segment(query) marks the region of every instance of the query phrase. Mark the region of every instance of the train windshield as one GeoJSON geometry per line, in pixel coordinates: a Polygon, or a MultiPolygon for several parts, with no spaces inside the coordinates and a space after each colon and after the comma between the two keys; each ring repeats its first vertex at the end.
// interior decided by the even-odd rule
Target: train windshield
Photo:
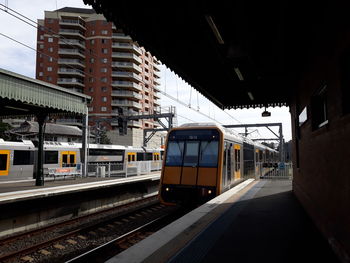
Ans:
{"type": "Polygon", "coordinates": [[[166,165],[169,166],[202,167],[217,167],[218,160],[218,156],[219,134],[217,130],[177,130],[172,132],[169,136],[169,140],[167,150],[166,165]]]}

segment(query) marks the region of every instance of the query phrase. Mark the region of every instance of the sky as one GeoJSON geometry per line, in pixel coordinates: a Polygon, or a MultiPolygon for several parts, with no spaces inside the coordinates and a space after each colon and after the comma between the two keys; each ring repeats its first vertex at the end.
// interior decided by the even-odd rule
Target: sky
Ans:
{"type": "MultiPolygon", "coordinates": [[[[190,122],[216,122],[220,124],[243,124],[270,123],[281,122],[283,126],[283,133],[285,141],[291,140],[291,122],[289,110],[286,106],[266,109],[271,112],[271,117],[261,117],[261,113],[265,110],[261,108],[256,109],[228,110],[223,111],[190,86],[164,65],[161,65],[161,72],[160,86],[161,94],[160,105],[165,108],[172,106],[176,106],[177,120],[178,125],[190,122]],[[165,92],[168,96],[164,95],[165,92]]],[[[0,40],[0,68],[8,70],[30,77],[35,78],[35,67],[36,51],[35,53],[36,43],[37,29],[23,22],[3,11],[5,9],[4,5],[33,20],[44,19],[44,10],[51,11],[67,6],[85,8],[91,8],[91,6],[85,6],[82,0],[0,0],[0,40]],[[31,48],[26,47],[7,38],[4,35],[23,43],[31,48]]],[[[251,138],[274,138],[275,136],[266,128],[249,128],[251,138]]],[[[278,127],[270,128],[276,133],[278,133],[278,127]]],[[[243,132],[243,129],[236,129],[237,132],[243,132]]]]}

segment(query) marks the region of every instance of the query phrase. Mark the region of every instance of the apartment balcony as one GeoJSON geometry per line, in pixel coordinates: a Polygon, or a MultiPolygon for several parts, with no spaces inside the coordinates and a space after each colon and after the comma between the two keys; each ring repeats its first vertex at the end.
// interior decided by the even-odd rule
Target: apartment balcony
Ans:
{"type": "Polygon", "coordinates": [[[160,71],[153,71],[153,74],[155,78],[161,78],[160,71]]]}
{"type": "Polygon", "coordinates": [[[156,65],[158,64],[153,64],[153,70],[157,72],[160,72],[159,66],[156,65]]]}
{"type": "Polygon", "coordinates": [[[142,55],[142,52],[140,48],[134,44],[133,43],[121,42],[113,42],[112,44],[112,48],[120,50],[123,50],[132,51],[138,54],[138,55],[142,55]]]}
{"type": "Polygon", "coordinates": [[[142,72],[142,68],[135,64],[136,63],[128,62],[112,62],[112,67],[116,68],[132,70],[135,72],[140,73],[142,72]]]}
{"type": "Polygon", "coordinates": [[[142,87],[140,85],[130,81],[112,81],[111,85],[113,86],[111,87],[115,87],[128,88],[133,89],[137,91],[142,91],[142,87]]]}
{"type": "Polygon", "coordinates": [[[59,60],[58,58],[58,64],[61,65],[67,65],[75,67],[78,66],[84,68],[85,68],[85,62],[83,60],[77,59],[60,58],[59,60]]]}
{"type": "Polygon", "coordinates": [[[142,59],[136,55],[132,53],[122,52],[113,52],[112,54],[112,58],[121,59],[126,59],[131,60],[140,64],[142,63],[142,59]]]}
{"type": "Polygon", "coordinates": [[[133,99],[140,100],[142,99],[142,95],[136,92],[124,90],[112,90],[112,94],[111,92],[112,97],[116,97],[129,98],[133,99]]]}
{"type": "Polygon", "coordinates": [[[116,40],[132,41],[132,38],[129,36],[122,33],[113,33],[112,36],[113,39],[116,40]]]}
{"type": "Polygon", "coordinates": [[[160,91],[160,86],[158,85],[154,85],[153,88],[155,92],[160,92],[161,90],[160,91]]]}
{"type": "Polygon", "coordinates": [[[85,36],[83,31],[76,29],[66,29],[60,28],[59,30],[59,34],[64,36],[75,37],[79,37],[83,39],[85,39],[85,36]]]}
{"type": "Polygon", "coordinates": [[[57,85],[62,85],[77,86],[84,87],[84,81],[82,79],[74,78],[59,78],[57,82],[57,85]]]}
{"type": "Polygon", "coordinates": [[[153,78],[153,82],[154,86],[159,86],[160,84],[159,80],[155,78],[153,78]]]}
{"type": "Polygon", "coordinates": [[[85,55],[84,52],[78,49],[67,49],[61,48],[58,50],[58,54],[60,55],[72,57],[79,57],[85,59],[85,55]]]}
{"type": "Polygon", "coordinates": [[[159,94],[155,91],[154,90],[153,95],[154,99],[160,99],[160,98],[159,94]]]}
{"type": "Polygon", "coordinates": [[[72,46],[81,47],[79,48],[85,49],[85,42],[81,41],[77,39],[60,39],[58,43],[59,43],[60,46],[72,46]]]}
{"type": "Polygon", "coordinates": [[[154,99],[153,104],[155,107],[160,106],[160,104],[156,99],[155,101],[154,99]]]}
{"type": "Polygon", "coordinates": [[[119,71],[112,71],[112,77],[124,78],[128,79],[132,79],[138,81],[142,81],[142,78],[137,74],[131,72],[119,71]]]}
{"type": "Polygon", "coordinates": [[[86,30],[85,23],[82,21],[78,19],[63,19],[59,20],[59,25],[72,28],[79,28],[83,30],[86,30]]]}
{"type": "Polygon", "coordinates": [[[85,76],[84,71],[76,69],[68,68],[59,68],[57,73],[60,75],[64,75],[68,76],[66,75],[77,76],[83,77],[85,76]]]}
{"type": "Polygon", "coordinates": [[[139,109],[143,108],[142,107],[140,103],[128,100],[112,100],[111,105],[111,106],[128,107],[133,107],[139,109]]]}

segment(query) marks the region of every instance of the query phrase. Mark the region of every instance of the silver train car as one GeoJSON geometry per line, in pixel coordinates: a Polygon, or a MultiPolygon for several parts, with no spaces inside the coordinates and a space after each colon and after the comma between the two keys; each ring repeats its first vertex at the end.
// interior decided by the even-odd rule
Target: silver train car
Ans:
{"type": "MultiPolygon", "coordinates": [[[[132,174],[133,167],[139,167],[141,162],[146,162],[153,167],[153,170],[162,169],[160,164],[163,154],[163,149],[143,148],[128,147],[117,145],[111,145],[89,144],[87,153],[88,169],[89,175],[97,175],[97,167],[104,167],[109,175],[119,175],[127,173],[132,174]]],[[[35,167],[37,156],[37,149],[32,141],[24,140],[21,142],[13,142],[0,139],[0,181],[12,181],[33,179],[35,171],[35,167]]],[[[54,142],[44,141],[44,172],[45,176],[49,176],[49,171],[55,168],[81,167],[82,143],[58,142],[54,142]]]]}

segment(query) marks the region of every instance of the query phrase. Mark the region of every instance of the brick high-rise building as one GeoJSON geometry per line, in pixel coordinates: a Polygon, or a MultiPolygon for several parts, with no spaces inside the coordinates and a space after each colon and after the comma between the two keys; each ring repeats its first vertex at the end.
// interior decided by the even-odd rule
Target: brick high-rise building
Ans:
{"type": "MultiPolygon", "coordinates": [[[[94,124],[94,118],[108,118],[118,116],[118,110],[123,109],[123,114],[128,115],[153,113],[159,105],[157,101],[158,97],[159,62],[148,52],[141,47],[128,36],[114,26],[111,22],[107,22],[103,15],[98,14],[92,9],[87,9],[67,7],[53,11],[45,11],[45,18],[38,21],[39,25],[37,39],[37,55],[36,78],[51,83],[90,95],[93,99],[89,108],[90,123],[94,124]]],[[[108,135],[113,143],[128,145],[141,145],[142,139],[142,128],[153,128],[158,126],[154,121],[145,119],[138,121],[128,121],[128,136],[119,136],[118,122],[102,123],[108,131],[108,135]]],[[[61,118],[60,122],[70,123],[75,121],[61,118]]]]}

